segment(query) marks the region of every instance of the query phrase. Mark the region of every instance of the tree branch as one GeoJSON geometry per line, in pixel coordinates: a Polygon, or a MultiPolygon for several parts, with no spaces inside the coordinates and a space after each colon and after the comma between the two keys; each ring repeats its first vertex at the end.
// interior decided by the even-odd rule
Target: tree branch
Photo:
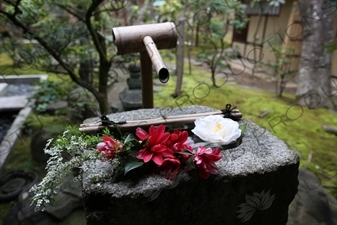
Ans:
{"type": "Polygon", "coordinates": [[[22,29],[24,32],[29,33],[33,35],[35,40],[36,40],[51,54],[67,72],[73,81],[93,93],[93,95],[97,98],[101,97],[99,92],[91,85],[85,82],[79,78],[77,76],[75,73],[68,64],[63,61],[57,51],[50,47],[46,41],[44,39],[37,35],[33,32],[24,24],[15,17],[15,16],[3,11],[4,10],[0,10],[0,14],[4,14],[8,19],[18,27],[22,29]]]}
{"type": "MultiPolygon", "coordinates": [[[[92,18],[94,12],[98,7],[104,0],[92,0],[92,2],[86,14],[86,24],[96,49],[99,55],[99,91],[100,93],[104,93],[104,99],[98,99],[101,101],[105,101],[106,105],[107,103],[107,75],[111,66],[111,62],[107,59],[106,52],[105,38],[96,31],[93,27],[91,21],[91,16],[92,18]]],[[[102,113],[106,113],[109,109],[105,109],[101,108],[102,113]]]]}
{"type": "Polygon", "coordinates": [[[18,0],[15,5],[14,10],[15,8],[14,15],[14,17],[17,13],[21,13],[23,12],[19,9],[19,5],[21,1],[22,0],[18,0]]]}
{"type": "Polygon", "coordinates": [[[2,14],[6,16],[8,19],[9,16],[13,16],[13,15],[6,12],[2,10],[0,10],[0,14],[2,14]]]}
{"type": "Polygon", "coordinates": [[[14,6],[16,5],[12,2],[8,0],[4,0],[4,2],[9,4],[13,6],[14,6]]]}
{"type": "Polygon", "coordinates": [[[70,14],[74,16],[81,21],[85,21],[84,14],[83,12],[82,14],[82,16],[80,10],[78,8],[74,8],[68,5],[64,5],[56,3],[56,5],[70,14]]]}
{"type": "Polygon", "coordinates": [[[18,0],[14,3],[8,0],[5,0],[3,1],[13,6],[14,8],[14,15],[13,13],[14,17],[17,13],[22,13],[22,12],[18,7],[21,2],[21,0],[18,0]]]}
{"type": "Polygon", "coordinates": [[[95,16],[105,12],[114,12],[119,11],[113,8],[104,8],[106,9],[95,11],[97,12],[93,13],[93,16],[95,16]]]}
{"type": "Polygon", "coordinates": [[[94,29],[91,22],[91,17],[93,14],[93,13],[97,8],[103,1],[104,0],[93,0],[92,3],[87,11],[85,18],[85,22],[89,31],[89,32],[91,35],[95,46],[99,54],[100,60],[104,60],[104,58],[107,63],[106,54],[101,45],[101,44],[100,40],[98,36],[99,35],[94,29]]]}

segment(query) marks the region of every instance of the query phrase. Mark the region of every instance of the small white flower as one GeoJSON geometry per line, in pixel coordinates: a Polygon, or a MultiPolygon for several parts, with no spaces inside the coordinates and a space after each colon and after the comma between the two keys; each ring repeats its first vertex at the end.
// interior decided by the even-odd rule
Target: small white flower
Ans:
{"type": "Polygon", "coordinates": [[[233,142],[238,139],[241,135],[241,131],[239,128],[239,124],[231,119],[224,118],[220,115],[212,115],[214,116],[209,116],[202,118],[197,118],[194,123],[195,123],[195,128],[191,131],[197,136],[204,141],[213,143],[217,143],[221,145],[227,145],[233,142]]]}

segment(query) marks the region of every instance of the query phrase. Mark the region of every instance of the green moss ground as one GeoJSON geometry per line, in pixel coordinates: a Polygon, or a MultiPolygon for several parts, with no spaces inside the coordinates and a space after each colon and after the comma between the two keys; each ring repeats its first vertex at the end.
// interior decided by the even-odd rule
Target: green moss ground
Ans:
{"type": "Polygon", "coordinates": [[[52,73],[40,70],[37,68],[33,66],[29,66],[25,65],[20,68],[15,67],[14,69],[13,64],[13,60],[6,54],[2,53],[1,55],[0,53],[0,76],[6,77],[8,75],[21,75],[42,74],[48,74],[48,79],[52,81],[58,81],[71,82],[71,80],[68,75],[52,73]]]}

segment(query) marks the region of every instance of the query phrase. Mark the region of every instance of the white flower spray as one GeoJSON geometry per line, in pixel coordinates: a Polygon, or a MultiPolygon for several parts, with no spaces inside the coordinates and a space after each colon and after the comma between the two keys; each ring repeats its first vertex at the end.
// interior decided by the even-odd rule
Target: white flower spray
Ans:
{"type": "MultiPolygon", "coordinates": [[[[101,138],[94,135],[87,135],[81,132],[75,127],[68,127],[66,131],[60,136],[56,140],[52,139],[48,140],[44,150],[46,154],[50,155],[46,165],[47,174],[40,183],[33,186],[30,191],[34,193],[32,200],[32,205],[35,204],[35,210],[44,210],[46,206],[52,203],[59,187],[58,185],[61,178],[66,176],[74,170],[72,169],[78,168],[83,171],[82,165],[84,161],[98,159],[98,154],[95,147],[97,143],[101,138]],[[70,155],[70,159],[66,160],[63,156],[66,154],[70,155]]],[[[81,173],[75,177],[75,180],[81,180],[81,173]]]]}

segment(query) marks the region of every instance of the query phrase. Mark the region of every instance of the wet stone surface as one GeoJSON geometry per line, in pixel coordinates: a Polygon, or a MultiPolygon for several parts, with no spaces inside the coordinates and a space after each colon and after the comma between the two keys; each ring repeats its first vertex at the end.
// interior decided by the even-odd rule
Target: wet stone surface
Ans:
{"type": "MultiPolygon", "coordinates": [[[[216,109],[204,106],[186,106],[188,107],[174,108],[169,108],[171,107],[163,108],[144,109],[132,110],[134,111],[121,112],[108,115],[107,116],[110,120],[116,122],[116,123],[125,121],[144,120],[157,118],[165,116],[173,116],[191,114],[219,111],[216,109]]],[[[95,117],[97,118],[91,118],[87,119],[82,123],[85,124],[96,124],[100,122],[100,117],[95,117]]]]}

